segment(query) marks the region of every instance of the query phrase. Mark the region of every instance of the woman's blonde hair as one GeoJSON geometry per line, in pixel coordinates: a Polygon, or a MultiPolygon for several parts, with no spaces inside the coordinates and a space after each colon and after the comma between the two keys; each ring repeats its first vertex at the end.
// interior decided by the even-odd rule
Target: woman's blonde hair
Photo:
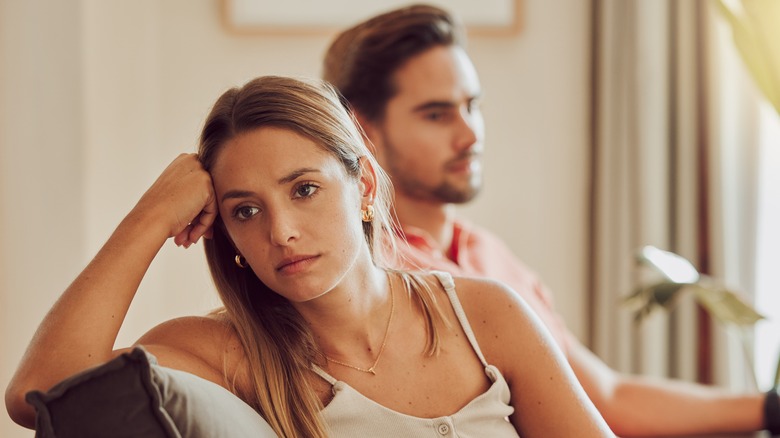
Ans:
{"type": "MultiPolygon", "coordinates": [[[[213,237],[204,243],[208,264],[227,316],[237,333],[248,361],[250,377],[254,393],[240,394],[256,408],[281,437],[324,437],[327,433],[318,413],[323,407],[310,382],[310,370],[313,364],[323,363],[323,357],[305,321],[288,301],[270,289],[249,269],[241,269],[234,262],[236,251],[219,217],[213,227],[213,237]]],[[[268,76],[254,79],[242,87],[228,90],[216,102],[207,118],[200,138],[199,157],[205,169],[209,172],[225,144],[238,135],[263,127],[287,129],[310,139],[339,160],[348,174],[357,181],[361,175],[361,159],[370,161],[376,175],[377,192],[374,203],[374,220],[363,223],[365,237],[375,264],[384,268],[386,255],[393,253],[395,231],[390,213],[391,191],[390,181],[366,146],[354,118],[344,107],[337,92],[326,82],[268,76]]],[[[438,349],[437,326],[445,323],[426,280],[412,274],[400,273],[408,292],[413,292],[427,317],[428,343],[427,354],[434,354],[438,349]]]]}

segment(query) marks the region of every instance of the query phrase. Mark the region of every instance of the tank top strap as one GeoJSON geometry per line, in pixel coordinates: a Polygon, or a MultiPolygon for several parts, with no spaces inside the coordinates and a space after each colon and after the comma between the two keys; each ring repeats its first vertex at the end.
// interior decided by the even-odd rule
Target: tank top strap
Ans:
{"type": "Polygon", "coordinates": [[[450,273],[439,271],[430,271],[439,281],[445,290],[451,303],[451,305],[462,328],[467,337],[468,340],[483,365],[487,368],[488,364],[480,349],[467,318],[456,293],[454,281],[450,273]]]}
{"type": "Polygon", "coordinates": [[[311,368],[312,371],[314,372],[331,385],[335,385],[337,381],[337,379],[336,379],[329,374],[323,370],[317,365],[313,364],[311,368]]]}

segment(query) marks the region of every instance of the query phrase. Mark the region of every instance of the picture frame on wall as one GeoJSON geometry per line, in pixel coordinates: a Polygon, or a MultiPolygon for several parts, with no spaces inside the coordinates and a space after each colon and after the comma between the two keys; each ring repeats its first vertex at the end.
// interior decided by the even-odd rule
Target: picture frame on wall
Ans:
{"type": "MultiPolygon", "coordinates": [[[[223,23],[230,33],[241,34],[311,34],[336,32],[372,16],[413,3],[407,0],[371,0],[367,1],[355,0],[287,0],[283,2],[268,0],[219,0],[223,23]]],[[[521,20],[521,0],[428,0],[424,3],[438,6],[450,11],[461,19],[468,30],[469,34],[511,35],[519,32],[521,20]]]]}

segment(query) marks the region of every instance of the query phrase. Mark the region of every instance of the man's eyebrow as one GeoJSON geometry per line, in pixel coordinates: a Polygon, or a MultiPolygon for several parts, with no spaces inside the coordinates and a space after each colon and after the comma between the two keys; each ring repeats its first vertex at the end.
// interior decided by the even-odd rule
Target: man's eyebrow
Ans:
{"type": "MultiPolygon", "coordinates": [[[[413,108],[413,112],[422,112],[430,110],[439,109],[448,109],[454,107],[458,105],[453,101],[443,100],[435,100],[431,101],[425,102],[413,108]]],[[[467,101],[470,103],[481,99],[481,93],[479,93],[468,97],[467,101]]]]}
{"type": "Polygon", "coordinates": [[[413,108],[413,112],[423,112],[436,109],[447,109],[455,107],[455,103],[451,101],[430,101],[421,104],[413,108]]]}

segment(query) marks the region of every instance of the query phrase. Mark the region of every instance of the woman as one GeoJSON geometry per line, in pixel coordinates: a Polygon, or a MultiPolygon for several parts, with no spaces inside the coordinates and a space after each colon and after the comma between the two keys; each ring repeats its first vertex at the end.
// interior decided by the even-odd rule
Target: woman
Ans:
{"type": "Polygon", "coordinates": [[[204,249],[225,310],[203,317],[181,318],[161,324],[138,339],[163,365],[187,371],[225,386],[259,411],[280,436],[416,436],[428,432],[466,436],[613,436],[583,392],[548,335],[513,291],[493,282],[428,274],[411,274],[383,269],[382,254],[388,254],[393,234],[388,209],[388,181],[368,151],[355,124],[330,86],[265,76],[222,95],[205,122],[198,155],[180,155],[141,198],[86,269],[63,294],[42,323],[5,396],[10,413],[19,424],[31,426],[34,414],[22,396],[31,389],[45,389],[73,373],[107,361],[123,351],[111,351],[119,328],[141,280],[161,246],[171,236],[177,245],[188,247],[206,236],[204,249]]]}

